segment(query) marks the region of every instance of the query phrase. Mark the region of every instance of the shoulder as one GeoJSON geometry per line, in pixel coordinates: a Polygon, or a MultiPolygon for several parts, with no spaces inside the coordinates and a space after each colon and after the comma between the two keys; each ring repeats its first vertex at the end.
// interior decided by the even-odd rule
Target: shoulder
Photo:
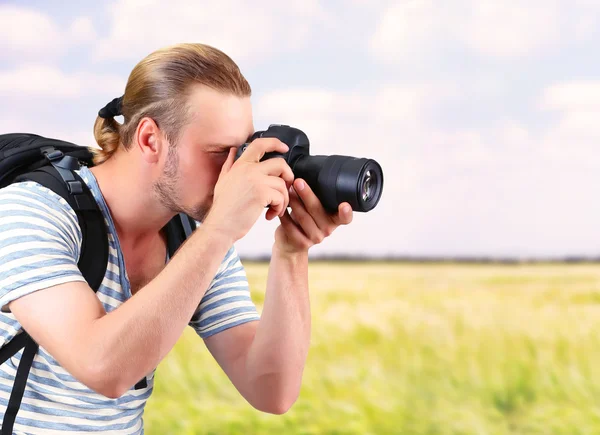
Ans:
{"type": "Polygon", "coordinates": [[[4,205],[14,204],[24,209],[35,209],[48,212],[53,211],[77,219],[77,217],[74,211],[65,199],[50,189],[36,182],[30,181],[26,181],[11,184],[0,189],[0,203],[4,205]]]}
{"type": "Polygon", "coordinates": [[[56,233],[66,236],[73,241],[81,241],[81,231],[76,214],[66,200],[51,190],[33,181],[26,181],[12,184],[0,189],[0,212],[2,216],[2,221],[0,225],[0,231],[15,229],[25,230],[29,228],[56,233]]]}

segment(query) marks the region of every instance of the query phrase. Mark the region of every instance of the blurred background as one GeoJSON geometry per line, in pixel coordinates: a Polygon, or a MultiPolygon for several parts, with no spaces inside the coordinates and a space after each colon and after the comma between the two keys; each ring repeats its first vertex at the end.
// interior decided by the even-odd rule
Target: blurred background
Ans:
{"type": "MultiPolygon", "coordinates": [[[[595,54],[600,43],[600,2],[596,0],[454,0],[450,1],[398,0],[187,1],[129,0],[90,2],[0,0],[0,133],[28,131],[94,147],[92,128],[98,109],[123,92],[131,68],[154,49],[177,42],[201,42],[216,46],[233,57],[252,86],[255,129],[265,129],[274,122],[300,127],[311,140],[311,154],[338,154],[377,159],[383,167],[385,180],[382,199],[373,211],[354,215],[354,221],[311,250],[311,296],[313,307],[313,341],[301,397],[285,416],[262,415],[243,402],[196,336],[189,330],[158,369],[155,390],[145,414],[147,433],[408,433],[413,434],[600,433],[599,313],[600,293],[600,186],[598,174],[600,167],[600,58],[595,54]]],[[[262,306],[270,250],[277,221],[260,220],[237,246],[245,264],[257,307],[262,306]]]]}

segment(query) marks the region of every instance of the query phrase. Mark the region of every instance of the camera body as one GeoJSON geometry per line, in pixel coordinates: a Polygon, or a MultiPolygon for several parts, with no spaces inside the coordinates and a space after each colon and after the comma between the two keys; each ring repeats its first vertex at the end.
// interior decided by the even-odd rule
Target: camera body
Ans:
{"type": "Polygon", "coordinates": [[[379,163],[372,159],[338,155],[310,155],[310,143],[308,137],[302,130],[287,125],[271,124],[267,130],[258,131],[254,133],[248,142],[238,147],[235,159],[239,158],[251,142],[258,138],[272,137],[278,139],[290,148],[286,153],[270,152],[264,155],[261,161],[271,158],[284,158],[294,173],[294,177],[304,179],[314,192],[328,212],[335,213],[341,203],[348,202],[354,211],[365,212],[372,210],[379,202],[383,188],[383,172],[379,163]]]}
{"type": "Polygon", "coordinates": [[[276,138],[287,145],[289,149],[287,153],[270,152],[265,154],[261,161],[274,157],[280,157],[285,159],[289,166],[293,169],[294,163],[300,156],[308,156],[310,153],[310,146],[308,137],[304,132],[296,128],[285,125],[277,124],[271,124],[267,130],[257,131],[252,135],[249,141],[238,148],[235,159],[237,160],[245,150],[250,143],[257,138],[270,137],[276,138]]]}

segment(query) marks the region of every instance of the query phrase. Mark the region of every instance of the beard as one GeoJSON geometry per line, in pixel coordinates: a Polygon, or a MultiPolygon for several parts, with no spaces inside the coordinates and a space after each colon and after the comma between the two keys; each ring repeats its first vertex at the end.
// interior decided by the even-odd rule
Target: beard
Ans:
{"type": "Polygon", "coordinates": [[[180,178],[178,169],[179,161],[177,150],[173,147],[169,147],[167,160],[164,171],[157,182],[154,183],[153,190],[162,206],[174,214],[185,213],[193,219],[199,222],[203,221],[210,210],[212,204],[206,204],[200,203],[190,208],[185,206],[181,203],[181,199],[178,187],[180,178]]]}

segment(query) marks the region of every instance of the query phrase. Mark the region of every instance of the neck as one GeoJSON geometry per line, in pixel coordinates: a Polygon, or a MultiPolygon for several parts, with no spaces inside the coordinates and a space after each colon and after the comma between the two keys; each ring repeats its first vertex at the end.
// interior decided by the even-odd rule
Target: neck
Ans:
{"type": "Polygon", "coordinates": [[[90,168],[97,181],[114,223],[121,243],[134,244],[149,237],[154,237],[171,218],[175,215],[160,204],[154,194],[151,182],[126,151],[118,151],[102,164],[90,168]]]}

